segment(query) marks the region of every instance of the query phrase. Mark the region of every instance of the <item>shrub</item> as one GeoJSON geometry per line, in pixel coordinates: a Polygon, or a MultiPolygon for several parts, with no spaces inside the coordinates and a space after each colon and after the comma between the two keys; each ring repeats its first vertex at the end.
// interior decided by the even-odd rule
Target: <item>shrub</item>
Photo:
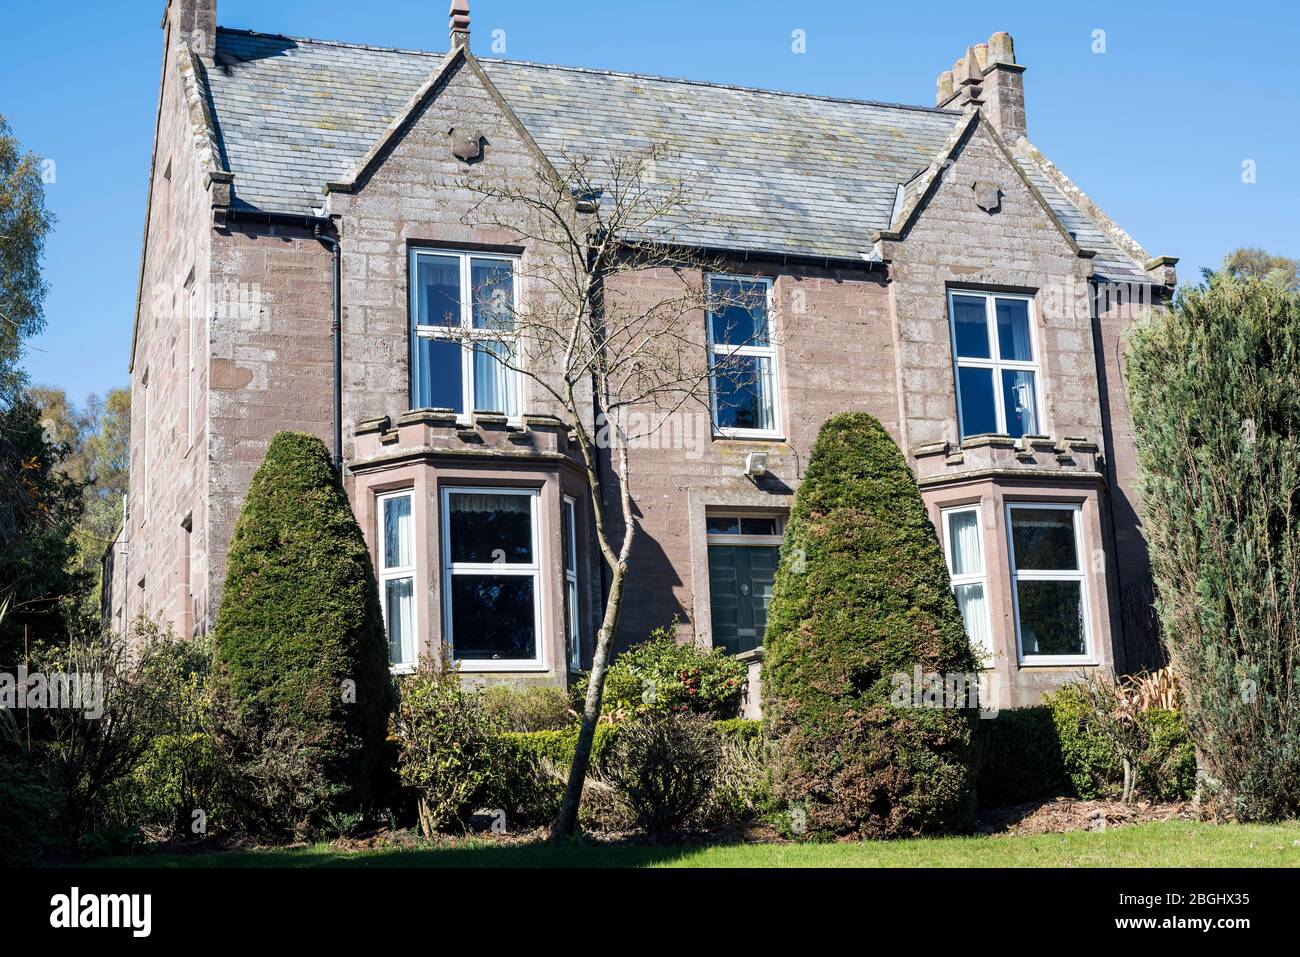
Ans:
{"type": "Polygon", "coordinates": [[[1066,684],[1043,698],[1049,708],[1059,743],[1062,762],[1073,795],[1085,800],[1118,798],[1121,794],[1123,779],[1122,761],[1104,734],[1098,729],[1092,702],[1081,683],[1066,684]]]}
{"type": "MultiPolygon", "coordinates": [[[[696,817],[700,824],[717,826],[754,818],[770,809],[772,788],[769,745],[761,734],[761,722],[742,719],[726,719],[712,724],[720,740],[720,762],[712,789],[696,817]]],[[[575,747],[577,730],[557,732],[507,733],[502,736],[509,753],[498,804],[514,819],[538,826],[553,820],[557,814],[575,747]]],[[[591,773],[584,791],[581,819],[584,827],[616,831],[631,825],[627,810],[606,774],[613,743],[627,724],[598,724],[592,750],[591,773]]]]}
{"type": "Polygon", "coordinates": [[[553,686],[527,686],[520,688],[507,685],[493,685],[483,692],[483,704],[487,711],[498,719],[509,732],[562,731],[576,726],[578,718],[567,691],[553,686]]]}
{"type": "Polygon", "coordinates": [[[112,818],[135,827],[149,840],[192,839],[206,835],[208,827],[219,822],[230,828],[230,817],[222,806],[219,794],[222,771],[208,726],[212,700],[207,684],[211,663],[211,643],[204,638],[180,639],[143,620],[136,623],[137,641],[139,632],[152,630],[154,647],[143,663],[147,682],[156,689],[163,702],[151,727],[145,730],[143,754],[131,772],[113,784],[109,798],[112,818]]]}
{"type": "Polygon", "coordinates": [[[719,764],[712,789],[699,815],[701,822],[709,826],[722,826],[752,820],[773,810],[772,743],[762,736],[760,722],[731,725],[727,722],[716,722],[715,727],[720,736],[719,764]]]}
{"type": "Polygon", "coordinates": [[[201,838],[207,834],[210,827],[232,827],[233,823],[229,815],[222,813],[218,795],[221,776],[217,750],[211,736],[201,730],[186,733],[166,734],[153,738],[139,763],[121,784],[121,802],[114,816],[121,820],[133,822],[147,839],[166,840],[201,838]]]}
{"type": "Polygon", "coordinates": [[[212,689],[212,710],[209,718],[210,736],[218,769],[217,792],[220,805],[229,809],[227,818],[212,821],[216,826],[260,839],[301,841],[319,838],[326,832],[331,817],[347,804],[348,788],[330,777],[332,736],[327,729],[304,728],[294,719],[276,710],[260,714],[241,707],[230,698],[227,687],[218,683],[212,689]]]}
{"type": "MultiPolygon", "coordinates": [[[[7,754],[0,748],[0,861],[0,866],[7,867],[49,864],[51,856],[66,847],[58,827],[59,798],[44,780],[41,769],[17,754],[7,754]]],[[[7,712],[0,712],[0,722],[8,717],[7,712]]]]}
{"type": "MultiPolygon", "coordinates": [[[[576,728],[571,730],[507,733],[502,736],[514,753],[530,755],[536,758],[544,758],[567,768],[572,762],[576,746],[578,732],[576,728]]],[[[611,744],[622,726],[609,723],[597,724],[592,746],[591,767],[600,767],[611,744]]]]}
{"type": "MultiPolygon", "coordinates": [[[[302,746],[294,750],[300,760],[321,760],[322,768],[307,775],[340,802],[339,810],[366,805],[382,769],[383,747],[392,699],[384,627],[368,549],[322,442],[312,435],[284,432],[274,437],[249,487],[230,547],[222,606],[214,634],[219,677],[228,689],[230,702],[244,713],[235,723],[283,722],[276,735],[300,732],[302,746]]],[[[243,734],[243,745],[255,744],[255,736],[243,734]]]]}
{"type": "Polygon", "coordinates": [[[606,778],[615,790],[631,821],[654,839],[681,829],[702,806],[711,792],[721,758],[720,739],[711,722],[696,714],[650,715],[622,726],[606,760],[606,778]]]}
{"type": "Polygon", "coordinates": [[[1294,594],[1300,578],[1300,524],[1294,516],[1300,496],[1300,295],[1283,279],[1238,279],[1225,270],[1201,287],[1181,293],[1171,310],[1160,310],[1130,329],[1126,352],[1126,372],[1140,472],[1140,507],[1158,595],[1158,608],[1174,671],[1185,692],[1181,709],[1204,765],[1207,809],[1216,816],[1243,820],[1288,818],[1300,814],[1300,710],[1293,705],[1293,690],[1300,681],[1300,604],[1294,594]]]}
{"type": "Polygon", "coordinates": [[[857,413],[834,416],[821,429],[795,500],[775,584],[765,640],[764,685],[765,726],[776,743],[778,797],[801,808],[811,834],[881,837],[970,828],[975,808],[972,714],[968,710],[893,707],[891,676],[922,671],[972,673],[976,663],[953,595],[940,545],[916,485],[895,443],[876,419],[857,413]]]}
{"type": "Polygon", "coordinates": [[[1163,708],[1132,711],[1122,734],[1123,742],[1116,741],[1113,713],[1124,713],[1114,700],[1124,695],[1127,685],[1094,678],[1089,681],[1066,685],[1045,698],[1058,739],[1062,763],[1071,787],[1068,793],[1083,799],[1122,798],[1125,780],[1124,761],[1128,756],[1134,793],[1152,800],[1187,800],[1195,793],[1196,756],[1180,712],[1163,708]]]}
{"type": "Polygon", "coordinates": [[[714,727],[724,739],[750,740],[762,737],[762,721],[742,718],[732,718],[715,721],[714,727]]]}
{"type": "Polygon", "coordinates": [[[500,722],[484,708],[480,692],[464,687],[456,670],[425,660],[415,673],[402,679],[394,729],[399,748],[398,769],[401,783],[416,793],[421,830],[428,836],[453,824],[465,829],[473,812],[491,802],[500,793],[509,757],[500,722]]]}
{"type": "Polygon", "coordinates": [[[978,791],[980,804],[990,807],[1019,804],[1035,800],[1067,795],[1073,792],[1066,774],[1061,751],[1061,742],[1054,723],[1052,710],[1045,706],[1034,706],[1001,711],[996,718],[982,720],[976,725],[981,758],[978,791]]]}
{"type": "Polygon", "coordinates": [[[1146,711],[1143,716],[1147,726],[1148,743],[1138,767],[1139,789],[1159,799],[1167,801],[1188,800],[1194,796],[1196,788],[1196,754],[1185,724],[1179,712],[1165,709],[1146,711]]]}
{"type": "Polygon", "coordinates": [[[98,718],[88,718],[85,708],[53,708],[41,715],[39,758],[62,803],[60,821],[70,834],[79,834],[105,826],[115,826],[113,807],[123,785],[149,749],[154,737],[176,729],[179,689],[177,664],[187,653],[184,643],[152,622],[140,618],[125,635],[93,631],[87,635],[75,635],[63,645],[42,647],[35,657],[33,668],[47,674],[79,675],[93,697],[101,698],[90,710],[103,711],[98,718]]]}
{"type": "MultiPolygon", "coordinates": [[[[602,712],[617,719],[651,714],[690,713],[722,719],[738,715],[746,681],[746,666],[720,649],[706,649],[676,641],[674,624],[654,631],[647,640],[619,654],[608,670],[602,703],[602,712]]],[[[579,695],[585,695],[586,676],[578,689],[579,695]]]]}
{"type": "MultiPolygon", "coordinates": [[[[504,769],[496,802],[510,814],[528,823],[539,825],[553,820],[557,816],[576,746],[578,731],[574,730],[505,733],[502,737],[505,750],[504,769]]],[[[597,725],[591,753],[590,768],[593,776],[599,776],[611,743],[617,734],[620,726],[607,723],[597,725]]],[[[589,796],[584,788],[584,803],[590,805],[599,802],[598,785],[589,796]]]]}

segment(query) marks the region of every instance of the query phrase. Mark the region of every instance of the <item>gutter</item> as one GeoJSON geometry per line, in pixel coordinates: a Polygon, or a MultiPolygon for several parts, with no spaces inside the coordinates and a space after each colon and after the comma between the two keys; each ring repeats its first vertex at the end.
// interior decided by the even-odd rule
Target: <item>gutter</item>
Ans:
{"type": "Polygon", "coordinates": [[[331,250],[332,262],[332,382],[333,404],[333,464],[336,472],[341,476],[343,459],[342,444],[342,377],[341,308],[341,250],[337,236],[326,235],[321,223],[316,223],[312,235],[331,250]]]}

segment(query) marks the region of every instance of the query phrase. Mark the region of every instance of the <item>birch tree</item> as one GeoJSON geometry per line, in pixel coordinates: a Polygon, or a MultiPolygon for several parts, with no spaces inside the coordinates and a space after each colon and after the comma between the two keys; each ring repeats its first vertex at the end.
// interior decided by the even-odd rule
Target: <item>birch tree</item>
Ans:
{"type": "MultiPolygon", "coordinates": [[[[486,280],[474,289],[476,328],[462,334],[480,344],[487,340],[503,365],[525,377],[567,426],[585,472],[597,545],[608,576],[575,755],[553,837],[574,833],[638,527],[634,506],[636,458],[631,452],[666,429],[703,421],[707,442],[717,402],[709,393],[713,375],[742,391],[752,374],[741,357],[716,356],[706,342],[706,317],[754,315],[751,290],[744,282],[724,291],[710,291],[707,275],[720,264],[709,254],[675,240],[688,229],[701,226],[694,202],[702,180],[660,175],[673,158],[666,146],[652,145],[640,150],[599,158],[576,154],[511,175],[466,175],[461,184],[474,197],[464,222],[517,236],[526,251],[517,274],[528,294],[516,299],[501,280],[486,280]]],[[[734,330],[725,340],[744,345],[734,330]]]]}

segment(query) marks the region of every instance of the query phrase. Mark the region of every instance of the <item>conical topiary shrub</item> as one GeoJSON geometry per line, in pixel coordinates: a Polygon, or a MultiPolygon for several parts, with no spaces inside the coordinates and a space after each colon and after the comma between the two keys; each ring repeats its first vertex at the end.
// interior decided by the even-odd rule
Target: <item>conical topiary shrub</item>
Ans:
{"type": "Polygon", "coordinates": [[[337,795],[336,807],[364,806],[382,765],[388,718],[394,699],[378,592],[366,543],[322,442],[309,434],[284,432],[274,437],[247,493],[229,552],[223,600],[214,634],[218,670],[225,695],[245,724],[300,732],[319,762],[321,776],[337,795]]]}
{"type": "Polygon", "coordinates": [[[923,674],[971,673],[977,667],[949,581],[937,535],[898,447],[876,419],[858,413],[837,415],[823,425],[797,493],[776,578],[764,644],[764,716],[767,733],[775,742],[778,796],[809,835],[879,837],[968,829],[974,814],[973,710],[947,707],[895,703],[903,675],[910,682],[918,665],[923,674]]]}

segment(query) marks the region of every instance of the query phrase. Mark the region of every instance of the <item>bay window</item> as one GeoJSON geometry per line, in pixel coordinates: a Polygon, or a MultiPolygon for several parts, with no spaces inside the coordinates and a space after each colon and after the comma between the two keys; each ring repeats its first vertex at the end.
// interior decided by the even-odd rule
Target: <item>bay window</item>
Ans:
{"type": "Polygon", "coordinates": [[[417,663],[415,610],[414,603],[415,561],[415,536],[412,492],[406,491],[379,496],[377,500],[380,531],[378,578],[386,632],[389,646],[389,661],[393,667],[412,667],[417,663]]]}
{"type": "Polygon", "coordinates": [[[565,495],[562,502],[562,528],[565,580],[565,618],[569,668],[573,671],[580,671],[582,662],[582,637],[580,603],[578,583],[576,504],[573,498],[565,495]]]}
{"type": "Polygon", "coordinates": [[[1081,544],[1081,509],[1076,504],[1007,504],[1013,593],[1020,657],[1026,663],[1051,664],[1087,663],[1090,650],[1088,603],[1081,544]]]}
{"type": "Polygon", "coordinates": [[[445,633],[455,661],[465,664],[471,670],[535,670],[544,667],[541,622],[541,594],[537,490],[486,488],[445,488],[442,493],[445,633]]]}
{"type": "Polygon", "coordinates": [[[776,435],[780,431],[776,397],[776,358],[769,322],[771,283],[769,279],[714,276],[709,278],[711,307],[708,313],[712,406],[715,428],[724,435],[765,437],[776,435]]]}
{"type": "Polygon", "coordinates": [[[946,509],[942,514],[943,539],[953,591],[970,640],[983,664],[990,663],[992,652],[987,583],[979,505],[946,509]]]}
{"type": "Polygon", "coordinates": [[[1042,424],[1039,373],[1032,297],[1020,295],[950,291],[948,300],[961,437],[992,433],[1020,437],[1027,434],[1041,434],[1042,424]]]}
{"type": "Polygon", "coordinates": [[[493,412],[513,417],[520,415],[519,374],[502,363],[513,360],[511,339],[517,302],[514,257],[487,254],[413,249],[410,256],[411,318],[411,402],[413,408],[448,408],[465,417],[476,411],[493,412]]]}

